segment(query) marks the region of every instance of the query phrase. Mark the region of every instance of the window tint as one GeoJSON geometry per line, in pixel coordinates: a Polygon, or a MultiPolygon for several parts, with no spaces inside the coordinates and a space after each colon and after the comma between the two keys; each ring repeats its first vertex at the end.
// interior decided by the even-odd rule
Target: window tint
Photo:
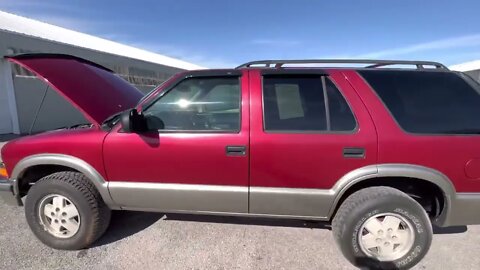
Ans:
{"type": "Polygon", "coordinates": [[[340,92],[333,83],[333,82],[327,79],[326,81],[326,85],[328,100],[330,117],[331,129],[333,131],[353,131],[356,127],[356,121],[354,116],[348,104],[345,99],[340,92]]]}
{"type": "Polygon", "coordinates": [[[302,77],[298,76],[282,77],[273,76],[271,77],[264,77],[264,83],[263,90],[264,98],[265,130],[306,130],[317,131],[326,130],[326,113],[322,83],[320,77],[302,77]]]}
{"type": "Polygon", "coordinates": [[[283,75],[281,76],[276,75],[272,76],[264,76],[263,83],[264,115],[264,120],[265,130],[270,131],[326,131],[330,130],[339,131],[350,131],[354,129],[356,125],[355,120],[351,111],[342,95],[331,81],[326,79],[327,92],[325,94],[322,85],[322,77],[317,76],[299,75],[283,75]],[[328,102],[330,109],[330,115],[327,115],[327,110],[325,104],[325,96],[328,95],[328,102]],[[327,118],[330,118],[331,124],[329,128],[327,118]]]}
{"type": "Polygon", "coordinates": [[[360,71],[360,73],[373,88],[391,112],[401,127],[408,132],[430,134],[461,134],[480,133],[480,92],[473,85],[466,82],[462,75],[450,72],[414,71],[360,71]]]}
{"type": "Polygon", "coordinates": [[[176,131],[238,131],[240,126],[240,92],[239,79],[235,77],[217,78],[195,78],[187,79],[181,82],[149,107],[144,113],[147,118],[149,128],[176,131]]]}

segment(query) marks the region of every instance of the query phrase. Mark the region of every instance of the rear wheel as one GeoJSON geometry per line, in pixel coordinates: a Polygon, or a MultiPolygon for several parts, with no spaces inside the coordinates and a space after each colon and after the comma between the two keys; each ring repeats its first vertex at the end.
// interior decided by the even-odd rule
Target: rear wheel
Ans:
{"type": "Polygon", "coordinates": [[[81,249],[89,246],[103,234],[108,226],[110,219],[110,211],[103,201],[100,195],[93,184],[80,172],[60,172],[49,175],[39,180],[30,190],[27,197],[25,205],[25,212],[27,221],[31,229],[38,239],[51,248],[72,250],[81,249]]]}
{"type": "Polygon", "coordinates": [[[426,254],[430,247],[432,239],[432,227],[427,214],[421,205],[404,193],[396,189],[388,187],[371,187],[356,192],[348,197],[342,204],[333,220],[332,227],[335,239],[345,257],[353,264],[358,267],[365,267],[369,269],[409,269],[419,262],[426,254]]]}

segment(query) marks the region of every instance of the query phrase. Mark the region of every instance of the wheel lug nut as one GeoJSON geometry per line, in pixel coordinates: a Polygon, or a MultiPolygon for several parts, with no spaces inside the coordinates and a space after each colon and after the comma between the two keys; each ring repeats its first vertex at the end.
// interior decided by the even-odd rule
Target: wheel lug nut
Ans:
{"type": "Polygon", "coordinates": [[[66,222],[63,218],[61,221],[62,224],[65,224],[66,222]]]}
{"type": "Polygon", "coordinates": [[[58,220],[56,219],[53,221],[56,223],[58,223],[58,220]]]}
{"type": "Polygon", "coordinates": [[[382,235],[383,234],[383,230],[379,230],[378,233],[380,235],[382,235]]]}
{"type": "Polygon", "coordinates": [[[388,232],[393,232],[393,230],[394,229],[390,228],[389,227],[388,232]]]}
{"type": "Polygon", "coordinates": [[[67,214],[68,213],[64,212],[63,211],[62,216],[66,216],[67,214]]]}
{"type": "Polygon", "coordinates": [[[51,216],[55,216],[55,213],[53,212],[51,212],[51,216]]]}
{"type": "Polygon", "coordinates": [[[384,244],[385,246],[389,246],[391,244],[389,242],[385,242],[384,244]]]}
{"type": "Polygon", "coordinates": [[[382,242],[382,239],[381,238],[377,238],[376,241],[378,243],[382,242]]]}
{"type": "Polygon", "coordinates": [[[392,239],[395,239],[393,240],[397,239],[397,236],[393,235],[395,236],[392,236],[392,239]]]}
{"type": "Polygon", "coordinates": [[[61,210],[58,208],[56,208],[55,211],[58,212],[61,210]]]}

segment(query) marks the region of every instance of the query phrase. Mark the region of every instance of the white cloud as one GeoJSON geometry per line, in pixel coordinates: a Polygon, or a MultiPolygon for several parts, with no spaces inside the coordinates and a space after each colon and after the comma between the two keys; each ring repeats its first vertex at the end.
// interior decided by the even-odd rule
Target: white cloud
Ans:
{"type": "Polygon", "coordinates": [[[407,55],[420,52],[458,48],[473,47],[480,46],[480,34],[472,34],[474,35],[469,35],[437,40],[429,42],[415,44],[403,47],[389,49],[368,53],[359,55],[354,58],[378,58],[396,56],[407,55]]]}
{"type": "Polygon", "coordinates": [[[141,42],[131,42],[131,39],[127,38],[129,39],[117,40],[116,41],[135,47],[139,48],[164,55],[185,61],[204,67],[209,68],[232,68],[237,66],[241,63],[234,63],[230,61],[224,59],[220,57],[213,57],[204,55],[193,50],[189,50],[176,46],[155,43],[141,42]]]}

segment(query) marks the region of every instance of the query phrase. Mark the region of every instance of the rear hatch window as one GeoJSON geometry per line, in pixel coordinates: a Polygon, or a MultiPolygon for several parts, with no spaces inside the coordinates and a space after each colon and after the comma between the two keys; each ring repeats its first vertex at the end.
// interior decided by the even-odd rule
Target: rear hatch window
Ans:
{"type": "Polygon", "coordinates": [[[409,133],[426,134],[480,134],[480,92],[478,83],[464,74],[452,72],[432,71],[394,70],[361,70],[360,74],[371,86],[386,106],[402,129],[409,133]]]}

